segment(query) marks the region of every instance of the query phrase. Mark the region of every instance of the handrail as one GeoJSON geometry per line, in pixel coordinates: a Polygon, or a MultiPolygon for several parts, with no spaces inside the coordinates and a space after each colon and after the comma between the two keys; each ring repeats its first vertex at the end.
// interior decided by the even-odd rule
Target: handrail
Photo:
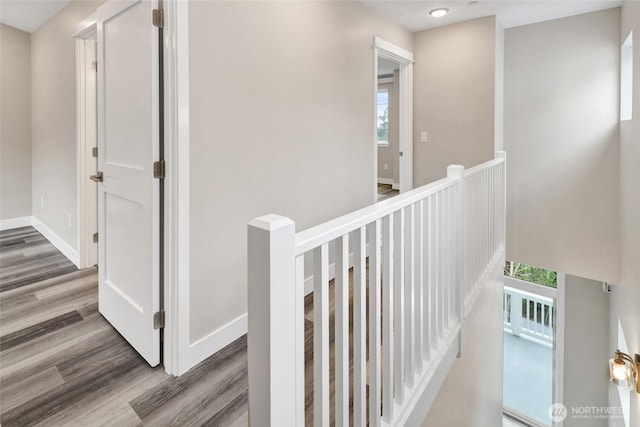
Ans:
{"type": "Polygon", "coordinates": [[[551,300],[557,298],[557,289],[542,285],[531,282],[529,282],[513,277],[505,276],[505,286],[525,292],[529,293],[537,297],[544,297],[551,300]]]}
{"type": "Polygon", "coordinates": [[[496,158],[486,162],[472,167],[468,169],[465,169],[465,178],[470,177],[480,172],[494,167],[504,162],[504,158],[496,158]]]}
{"type": "Polygon", "coordinates": [[[321,224],[296,233],[296,256],[302,255],[312,249],[327,243],[343,235],[347,234],[429,196],[437,193],[456,184],[460,179],[447,177],[384,201],[374,204],[321,224]]]}

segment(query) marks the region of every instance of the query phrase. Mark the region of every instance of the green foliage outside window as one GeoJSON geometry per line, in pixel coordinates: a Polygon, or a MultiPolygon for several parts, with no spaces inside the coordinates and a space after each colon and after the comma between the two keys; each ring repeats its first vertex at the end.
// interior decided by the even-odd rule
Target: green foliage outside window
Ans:
{"type": "Polygon", "coordinates": [[[377,134],[377,140],[381,142],[388,142],[388,128],[389,124],[388,117],[388,106],[379,117],[377,117],[378,121],[377,134]]]}
{"type": "Polygon", "coordinates": [[[554,288],[557,288],[557,272],[540,268],[510,261],[506,261],[504,271],[504,275],[510,277],[554,288]]]}

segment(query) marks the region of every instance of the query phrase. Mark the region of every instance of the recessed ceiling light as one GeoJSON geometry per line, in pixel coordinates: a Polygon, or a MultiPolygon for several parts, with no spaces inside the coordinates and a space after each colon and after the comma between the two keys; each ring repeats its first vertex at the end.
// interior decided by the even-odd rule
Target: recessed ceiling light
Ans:
{"type": "Polygon", "coordinates": [[[449,9],[447,8],[437,8],[430,11],[429,12],[430,15],[434,17],[440,17],[445,16],[448,12],[449,14],[449,9]]]}

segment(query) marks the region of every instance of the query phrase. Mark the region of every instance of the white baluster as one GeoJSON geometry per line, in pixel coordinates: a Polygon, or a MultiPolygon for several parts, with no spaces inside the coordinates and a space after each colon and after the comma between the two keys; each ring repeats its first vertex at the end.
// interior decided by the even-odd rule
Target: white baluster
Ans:
{"type": "Polygon", "coordinates": [[[415,239],[414,216],[414,205],[412,204],[405,209],[405,261],[404,266],[405,270],[404,297],[405,340],[404,355],[404,384],[408,387],[413,387],[414,377],[413,362],[414,348],[414,336],[415,326],[414,322],[415,316],[415,271],[414,267],[415,261],[415,239]]]}
{"type": "Polygon", "coordinates": [[[328,243],[313,250],[314,278],[313,306],[314,312],[314,393],[314,427],[320,427],[329,426],[330,419],[329,392],[329,295],[328,262],[328,243]]]}
{"type": "Polygon", "coordinates": [[[511,315],[510,313],[511,321],[511,325],[512,335],[516,336],[520,336],[521,332],[522,324],[522,296],[514,291],[511,295],[511,315]]]}
{"type": "Polygon", "coordinates": [[[300,373],[296,378],[296,388],[298,391],[296,394],[296,425],[303,425],[305,421],[305,395],[306,391],[305,384],[306,379],[305,370],[305,308],[304,304],[305,292],[304,284],[305,280],[304,255],[296,257],[295,269],[296,268],[295,278],[296,282],[296,303],[295,324],[296,342],[301,344],[296,347],[296,372],[300,373]]]}
{"type": "Polygon", "coordinates": [[[414,322],[415,326],[414,335],[414,372],[421,373],[423,368],[423,357],[424,317],[425,304],[424,303],[424,287],[425,279],[424,274],[425,262],[424,253],[425,233],[424,229],[425,219],[424,200],[420,200],[415,207],[415,221],[414,219],[416,240],[415,245],[414,263],[415,273],[415,299],[414,322]]]}
{"type": "Polygon", "coordinates": [[[462,357],[463,339],[463,331],[462,324],[464,317],[464,305],[466,285],[466,272],[465,253],[467,249],[464,243],[463,239],[465,235],[466,221],[465,212],[465,171],[463,165],[450,165],[447,170],[447,176],[452,177],[457,177],[459,182],[456,188],[457,193],[455,197],[452,201],[452,208],[455,213],[453,217],[454,230],[453,243],[454,250],[451,254],[451,258],[454,281],[452,284],[454,288],[454,307],[453,309],[456,314],[456,320],[460,325],[460,330],[458,336],[458,357],[462,357]]]}
{"type": "Polygon", "coordinates": [[[368,226],[369,256],[369,391],[369,427],[379,427],[381,424],[381,314],[381,294],[382,290],[381,285],[381,221],[378,220],[368,226]]]}
{"type": "Polygon", "coordinates": [[[383,349],[383,360],[382,381],[383,391],[382,395],[383,407],[383,421],[387,423],[391,423],[393,416],[394,349],[394,332],[393,328],[394,308],[393,302],[394,284],[394,240],[393,236],[394,224],[394,216],[391,214],[383,218],[383,274],[382,291],[383,295],[382,299],[383,307],[382,317],[383,331],[382,343],[383,349]]]}
{"type": "Polygon", "coordinates": [[[405,332],[404,297],[405,275],[404,262],[405,264],[405,237],[404,233],[405,221],[405,215],[404,208],[394,213],[394,271],[395,275],[394,280],[394,327],[394,345],[396,353],[394,371],[394,398],[397,403],[401,404],[404,400],[404,374],[405,332]]]}
{"type": "Polygon", "coordinates": [[[354,320],[353,328],[354,340],[353,367],[354,365],[354,426],[364,426],[366,423],[366,228],[362,227],[354,231],[354,270],[353,274],[354,280],[353,298],[354,320]]]}
{"type": "Polygon", "coordinates": [[[335,284],[334,288],[335,296],[335,410],[336,426],[349,426],[349,327],[349,237],[345,235],[335,240],[335,284]]]}
{"type": "Polygon", "coordinates": [[[429,273],[428,280],[428,317],[429,345],[428,349],[427,360],[431,360],[432,353],[436,347],[438,338],[437,319],[437,278],[436,274],[437,270],[436,257],[435,253],[437,241],[436,210],[434,205],[436,201],[435,195],[428,198],[428,269],[429,273]]]}
{"type": "Polygon", "coordinates": [[[450,187],[442,191],[442,195],[443,197],[441,203],[443,237],[441,242],[441,246],[439,250],[441,254],[442,264],[442,268],[443,310],[443,328],[446,332],[450,325],[451,298],[450,295],[451,291],[450,280],[451,273],[449,264],[450,260],[450,256],[449,256],[451,240],[450,215],[449,205],[450,199],[450,187]]]}

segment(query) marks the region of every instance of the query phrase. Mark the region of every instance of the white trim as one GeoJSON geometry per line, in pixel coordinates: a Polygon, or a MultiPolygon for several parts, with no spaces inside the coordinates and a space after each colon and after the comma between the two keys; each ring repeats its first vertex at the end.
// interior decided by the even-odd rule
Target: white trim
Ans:
{"type": "Polygon", "coordinates": [[[247,314],[245,313],[217,330],[198,340],[189,346],[189,361],[179,368],[178,375],[182,375],[191,368],[222,349],[234,341],[247,333],[247,314]]]}
{"type": "Polygon", "coordinates": [[[76,25],[75,32],[71,37],[81,39],[96,39],[97,35],[97,19],[95,12],[89,16],[76,25]]]}
{"type": "Polygon", "coordinates": [[[408,61],[410,62],[414,62],[413,57],[413,53],[391,43],[379,37],[374,36],[374,46],[380,51],[384,51],[384,57],[390,60],[403,64],[408,61]]]}
{"type": "MultiPolygon", "coordinates": [[[[378,178],[378,146],[379,146],[377,138],[377,107],[378,85],[378,53],[375,47],[375,38],[374,36],[373,59],[374,81],[373,100],[372,104],[373,106],[372,112],[373,116],[372,139],[375,144],[373,154],[373,167],[372,171],[374,184],[378,178]]],[[[377,201],[378,197],[377,185],[374,185],[372,189],[372,202],[374,203],[377,201]]]]}
{"type": "Polygon", "coordinates": [[[94,119],[87,117],[87,109],[91,108],[87,102],[87,88],[91,87],[96,90],[97,80],[90,64],[97,59],[96,47],[86,46],[97,36],[97,24],[94,15],[82,21],[77,27],[87,26],[76,32],[75,38],[76,84],[76,156],[77,178],[77,238],[79,268],[87,268],[97,264],[98,258],[97,244],[93,240],[93,233],[97,232],[97,186],[88,180],[89,175],[95,173],[96,166],[89,165],[86,158],[92,158],[88,147],[97,146],[97,112],[94,105],[94,119]],[[91,55],[90,59],[86,55],[91,55]]]}
{"type": "Polygon", "coordinates": [[[0,220],[0,231],[9,230],[11,229],[24,227],[32,225],[32,216],[26,216],[24,217],[20,217],[0,220]]]}
{"type": "Polygon", "coordinates": [[[31,225],[51,243],[58,250],[75,265],[79,266],[78,252],[74,249],[66,242],[48,227],[37,218],[33,216],[31,225]]]}
{"type": "Polygon", "coordinates": [[[395,190],[400,190],[400,183],[393,182],[392,185],[392,189],[395,190]]]}
{"type": "MultiPolygon", "coordinates": [[[[555,347],[554,356],[554,376],[555,380],[554,387],[554,395],[553,397],[554,403],[564,403],[564,360],[565,328],[565,274],[557,271],[557,298],[555,301],[555,316],[556,324],[554,342],[555,347]]],[[[563,422],[555,422],[554,427],[563,427],[563,422]]]]}
{"type": "Polygon", "coordinates": [[[394,81],[393,77],[378,77],[378,84],[392,84],[394,81]]]}
{"type": "Polygon", "coordinates": [[[165,238],[164,305],[166,316],[164,335],[163,363],[167,374],[180,375],[186,372],[197,363],[219,350],[219,343],[242,330],[246,333],[246,318],[242,329],[233,322],[193,344],[190,343],[190,288],[189,233],[190,178],[189,84],[188,1],[164,0],[165,22],[164,32],[165,124],[165,159],[166,167],[164,216],[165,214],[165,238]],[[230,328],[230,332],[222,332],[230,328]]]}
{"type": "MultiPolygon", "coordinates": [[[[400,182],[397,188],[401,193],[413,189],[413,61],[413,53],[374,35],[373,45],[374,55],[374,100],[377,100],[378,82],[378,57],[393,61],[400,65],[398,81],[399,89],[399,122],[398,126],[399,134],[399,151],[404,154],[399,158],[399,166],[400,182]]],[[[377,146],[377,131],[377,102],[374,102],[374,140],[377,146]]],[[[378,152],[374,149],[374,182],[376,182],[378,170],[378,152]]],[[[377,189],[374,185],[374,200],[377,200],[377,189]]]]}
{"type": "Polygon", "coordinates": [[[395,184],[392,178],[382,178],[378,177],[378,181],[377,179],[378,184],[384,184],[391,185],[395,185],[395,184]]]}
{"type": "Polygon", "coordinates": [[[399,133],[399,149],[403,154],[399,159],[399,175],[400,185],[398,189],[403,193],[414,189],[413,180],[413,61],[401,65],[399,72],[399,123],[398,127],[399,133]]]}

